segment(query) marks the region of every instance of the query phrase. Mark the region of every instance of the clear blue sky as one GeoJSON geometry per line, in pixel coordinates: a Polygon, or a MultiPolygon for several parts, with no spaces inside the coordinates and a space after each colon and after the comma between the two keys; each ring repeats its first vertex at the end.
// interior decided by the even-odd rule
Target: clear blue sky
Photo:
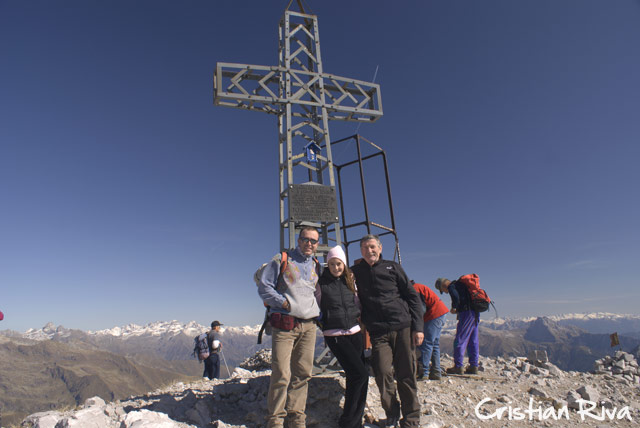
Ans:
{"type": "MultiPolygon", "coordinates": [[[[94,329],[172,319],[207,323],[216,318],[228,325],[256,324],[264,314],[251,277],[255,269],[278,250],[277,126],[275,116],[212,106],[212,73],[217,61],[277,65],[277,24],[288,1],[63,1],[0,0],[0,308],[6,315],[0,326],[21,331],[51,322],[73,328],[94,329]]],[[[439,1],[306,1],[318,17],[325,72],[365,80],[381,83],[384,115],[377,123],[362,125],[358,131],[387,150],[403,264],[410,277],[430,285],[438,277],[476,272],[503,316],[525,316],[592,311],[638,313],[640,243],[640,143],[640,2],[631,0],[439,1]]],[[[355,133],[355,123],[330,125],[333,140],[355,133]]]]}

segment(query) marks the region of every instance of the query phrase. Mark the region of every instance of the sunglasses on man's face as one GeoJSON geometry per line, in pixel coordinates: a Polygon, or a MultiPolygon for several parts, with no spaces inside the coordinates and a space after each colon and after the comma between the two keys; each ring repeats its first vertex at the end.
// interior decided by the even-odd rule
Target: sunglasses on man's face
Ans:
{"type": "Polygon", "coordinates": [[[316,245],[318,242],[318,240],[310,238],[304,237],[300,237],[302,238],[298,238],[304,243],[311,243],[312,245],[316,245]]]}

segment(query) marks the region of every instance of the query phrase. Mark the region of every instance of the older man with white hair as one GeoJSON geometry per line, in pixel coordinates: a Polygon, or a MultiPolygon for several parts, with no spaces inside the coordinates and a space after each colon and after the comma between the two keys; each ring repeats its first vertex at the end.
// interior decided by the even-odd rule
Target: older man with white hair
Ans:
{"type": "Polygon", "coordinates": [[[386,414],[385,427],[397,427],[402,412],[401,427],[406,428],[418,428],[420,424],[420,404],[417,391],[415,349],[423,340],[423,308],[419,297],[403,269],[398,263],[382,259],[382,245],[377,235],[365,235],[360,242],[361,253],[364,261],[357,262],[352,268],[358,289],[358,296],[362,305],[362,320],[371,337],[373,369],[381,397],[382,406],[386,414]],[[400,398],[400,403],[396,395],[396,389],[400,398]],[[394,373],[397,387],[394,380],[394,373]]]}

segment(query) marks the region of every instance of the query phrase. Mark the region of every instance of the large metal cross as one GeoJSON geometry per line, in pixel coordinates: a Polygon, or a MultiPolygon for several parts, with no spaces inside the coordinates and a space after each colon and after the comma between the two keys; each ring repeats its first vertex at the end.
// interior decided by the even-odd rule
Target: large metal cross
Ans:
{"type": "Polygon", "coordinates": [[[280,250],[295,248],[295,228],[302,222],[310,222],[321,229],[321,243],[317,252],[325,254],[330,246],[341,243],[332,157],[328,123],[333,120],[373,122],[382,116],[380,85],[324,73],[320,53],[320,43],[317,16],[306,13],[302,7],[300,12],[286,10],[279,24],[279,66],[268,66],[228,63],[218,63],[214,77],[214,104],[263,112],[277,115],[279,134],[279,158],[280,250]],[[324,185],[327,174],[329,186],[324,185]]]}

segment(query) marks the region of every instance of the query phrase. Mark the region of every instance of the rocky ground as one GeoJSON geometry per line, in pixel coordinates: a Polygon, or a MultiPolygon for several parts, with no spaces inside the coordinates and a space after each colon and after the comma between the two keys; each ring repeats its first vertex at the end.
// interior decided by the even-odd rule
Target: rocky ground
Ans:
{"type": "MultiPolygon", "coordinates": [[[[548,362],[544,352],[534,352],[527,358],[482,358],[480,375],[442,377],[440,381],[419,380],[419,393],[422,406],[421,428],[508,427],[640,427],[640,389],[638,364],[630,354],[618,352],[616,356],[596,361],[593,373],[565,372],[548,362]]],[[[25,419],[21,426],[31,428],[69,428],[73,427],[136,428],[238,427],[263,428],[269,377],[269,351],[263,350],[237,368],[230,379],[175,384],[170,387],[118,402],[106,403],[97,397],[88,400],[82,408],[66,412],[55,411],[35,414],[25,419]]],[[[309,427],[336,427],[343,395],[344,377],[340,372],[332,371],[314,375],[310,385],[307,413],[309,427]]],[[[379,418],[384,418],[375,381],[371,377],[364,422],[367,428],[375,428],[379,418]]],[[[443,368],[452,366],[452,359],[445,354],[442,359],[443,368]]]]}

